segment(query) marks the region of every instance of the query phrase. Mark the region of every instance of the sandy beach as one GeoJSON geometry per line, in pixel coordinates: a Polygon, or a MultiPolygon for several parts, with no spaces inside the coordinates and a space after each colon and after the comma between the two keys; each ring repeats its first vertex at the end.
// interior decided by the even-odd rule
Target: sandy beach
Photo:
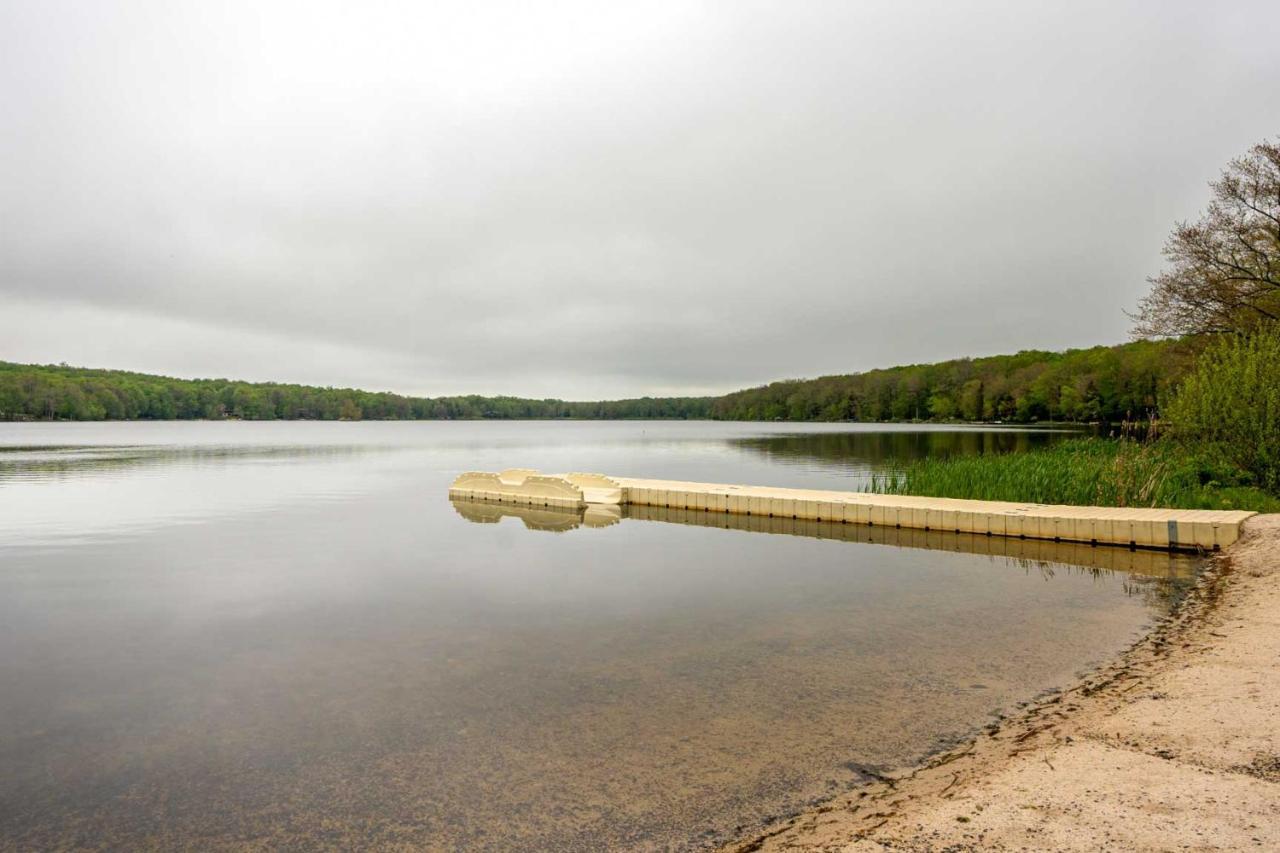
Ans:
{"type": "Polygon", "coordinates": [[[885,772],[881,778],[724,849],[738,853],[788,850],[1263,850],[1280,849],[1280,514],[1251,518],[1241,540],[1212,561],[1176,613],[1117,660],[1072,686],[1004,719],[964,746],[934,757],[922,767],[885,772]]]}

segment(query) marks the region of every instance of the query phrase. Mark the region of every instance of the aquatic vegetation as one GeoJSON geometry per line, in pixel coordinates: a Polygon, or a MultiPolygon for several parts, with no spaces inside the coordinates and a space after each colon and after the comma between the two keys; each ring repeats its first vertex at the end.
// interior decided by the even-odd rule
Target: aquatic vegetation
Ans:
{"type": "Polygon", "coordinates": [[[1155,506],[1194,509],[1241,509],[1280,512],[1280,499],[1257,487],[1249,474],[1212,450],[1187,446],[1168,439],[1152,440],[1085,438],[1061,442],[1044,449],[1021,453],[921,459],[891,464],[886,471],[873,476],[866,490],[877,493],[1062,504],[1111,506],[1155,506]]]}

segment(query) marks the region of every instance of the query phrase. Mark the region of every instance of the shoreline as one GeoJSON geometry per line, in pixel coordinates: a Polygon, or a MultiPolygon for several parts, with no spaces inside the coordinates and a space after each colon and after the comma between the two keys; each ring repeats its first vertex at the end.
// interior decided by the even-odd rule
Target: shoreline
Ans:
{"type": "Polygon", "coordinates": [[[1280,513],[1249,518],[1239,541],[1214,557],[1173,614],[1117,658],[1071,686],[987,727],[985,732],[919,766],[895,771],[719,849],[725,853],[767,851],[1206,849],[1280,849],[1280,547],[1280,513]]]}

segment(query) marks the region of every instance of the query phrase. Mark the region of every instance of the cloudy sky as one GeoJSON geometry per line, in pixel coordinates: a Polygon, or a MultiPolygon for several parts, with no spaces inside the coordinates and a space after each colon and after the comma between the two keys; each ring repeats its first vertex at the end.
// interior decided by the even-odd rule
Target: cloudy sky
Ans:
{"type": "Polygon", "coordinates": [[[274,379],[430,394],[469,392],[588,398],[725,390],[761,382],[957,356],[1120,342],[1172,222],[1197,215],[1215,172],[1254,142],[1280,132],[1280,5],[1273,2],[654,2],[234,2],[0,0],[0,359],[117,367],[178,375],[274,379]]]}

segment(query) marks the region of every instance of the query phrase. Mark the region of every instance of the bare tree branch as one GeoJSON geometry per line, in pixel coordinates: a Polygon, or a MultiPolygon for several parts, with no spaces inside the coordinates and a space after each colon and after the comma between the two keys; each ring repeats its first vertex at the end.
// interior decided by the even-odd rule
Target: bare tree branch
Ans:
{"type": "Polygon", "coordinates": [[[1167,269],[1149,280],[1153,290],[1141,300],[1134,318],[1136,335],[1162,336],[1219,332],[1245,332],[1280,320],[1280,140],[1263,142],[1251,148],[1248,154],[1232,161],[1219,179],[1210,183],[1212,194],[1209,206],[1198,221],[1177,223],[1164,247],[1167,269]]]}

